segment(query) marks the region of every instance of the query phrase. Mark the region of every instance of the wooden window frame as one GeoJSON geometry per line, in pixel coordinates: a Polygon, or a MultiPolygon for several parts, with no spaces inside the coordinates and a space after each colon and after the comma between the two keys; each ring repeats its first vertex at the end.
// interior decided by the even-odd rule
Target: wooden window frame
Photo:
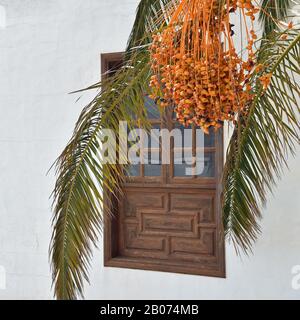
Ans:
{"type": "Polygon", "coordinates": [[[109,76],[109,74],[108,72],[110,71],[109,64],[112,63],[117,63],[123,60],[124,58],[124,53],[122,52],[115,52],[113,53],[104,53],[100,55],[101,67],[100,71],[101,76],[101,80],[103,80],[109,76]]]}
{"type": "MultiPolygon", "coordinates": [[[[151,262],[140,262],[135,259],[119,256],[118,249],[120,241],[119,237],[121,232],[118,222],[118,213],[113,217],[109,217],[104,211],[104,266],[108,267],[127,268],[131,269],[148,270],[207,276],[226,278],[225,247],[225,243],[221,211],[222,177],[224,162],[224,155],[223,129],[219,129],[216,135],[215,169],[216,171],[215,178],[203,178],[189,179],[182,177],[169,177],[172,182],[176,182],[177,187],[203,190],[204,195],[206,191],[207,193],[214,192],[215,201],[214,203],[217,219],[216,223],[218,232],[217,237],[217,245],[220,263],[218,270],[210,270],[203,268],[199,269],[188,266],[186,267],[180,267],[170,264],[159,264],[151,262]]],[[[110,62],[115,62],[122,61],[124,56],[121,51],[116,53],[109,53],[101,54],[101,69],[102,79],[108,76],[107,71],[110,62]]],[[[138,178],[125,183],[124,187],[130,185],[133,189],[151,185],[155,189],[159,191],[160,183],[156,177],[148,177],[147,184],[141,184],[138,178]]],[[[120,205],[119,201],[112,197],[111,193],[104,189],[104,208],[108,208],[108,206],[113,206],[112,211],[120,205]]],[[[173,189],[174,185],[170,183],[169,187],[173,189]]],[[[165,174],[164,169],[161,175],[165,174]]]]}

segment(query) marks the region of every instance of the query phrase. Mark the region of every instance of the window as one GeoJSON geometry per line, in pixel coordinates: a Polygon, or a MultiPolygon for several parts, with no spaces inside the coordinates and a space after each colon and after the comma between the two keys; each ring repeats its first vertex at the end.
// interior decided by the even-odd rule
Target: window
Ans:
{"type": "MultiPolygon", "coordinates": [[[[152,141],[140,149],[146,160],[151,152],[151,161],[140,164],[134,164],[129,167],[127,181],[122,185],[124,196],[121,200],[112,199],[115,218],[106,221],[105,225],[104,254],[105,266],[112,267],[131,268],[212,276],[225,277],[224,237],[222,229],[220,203],[221,184],[220,182],[223,164],[223,134],[221,129],[216,133],[212,130],[209,135],[205,135],[204,142],[198,143],[196,128],[192,127],[190,131],[190,137],[184,145],[184,149],[177,147],[175,135],[171,140],[170,164],[162,164],[162,143],[158,136],[152,141]],[[197,157],[199,150],[203,158],[201,170],[191,161],[181,163],[176,160],[181,158],[182,152],[189,154],[191,159],[197,157]]],[[[146,96],[145,104],[151,124],[154,129],[177,129],[180,133],[184,128],[175,121],[172,108],[166,109],[162,116],[154,102],[146,96]]],[[[102,58],[102,72],[106,72],[122,62],[122,54],[104,54],[102,58]]],[[[104,197],[112,197],[109,193],[104,197]]],[[[189,160],[189,156],[184,159],[189,160]]]]}

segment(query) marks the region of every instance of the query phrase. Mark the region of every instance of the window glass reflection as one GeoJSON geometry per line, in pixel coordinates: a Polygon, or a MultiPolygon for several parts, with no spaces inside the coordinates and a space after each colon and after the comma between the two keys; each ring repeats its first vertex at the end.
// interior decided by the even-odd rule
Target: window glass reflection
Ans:
{"type": "Polygon", "coordinates": [[[156,104],[153,99],[149,98],[149,96],[145,96],[145,105],[147,112],[149,120],[150,119],[157,119],[159,120],[161,116],[158,106],[156,104]]]}

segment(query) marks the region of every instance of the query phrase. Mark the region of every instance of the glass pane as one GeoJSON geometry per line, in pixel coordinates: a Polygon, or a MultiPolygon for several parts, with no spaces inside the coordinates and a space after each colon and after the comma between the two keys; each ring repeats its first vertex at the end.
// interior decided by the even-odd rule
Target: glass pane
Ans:
{"type": "Polygon", "coordinates": [[[175,123],[175,127],[180,129],[182,133],[182,141],[184,148],[182,151],[179,147],[174,146],[174,177],[186,177],[186,178],[194,176],[201,177],[215,177],[215,154],[204,151],[203,147],[215,147],[215,133],[213,127],[210,131],[209,135],[204,134],[202,130],[198,128],[196,133],[194,136],[197,140],[197,147],[200,149],[197,149],[196,160],[193,156],[193,136],[191,130],[184,130],[185,128],[175,123]]]}
{"type": "MultiPolygon", "coordinates": [[[[147,113],[147,117],[151,120],[158,120],[162,117],[161,116],[159,108],[153,99],[149,98],[149,96],[145,95],[144,98],[144,105],[147,113]]],[[[133,108],[128,108],[127,112],[130,116],[133,119],[137,119],[137,114],[131,109],[133,108]]]]}
{"type": "Polygon", "coordinates": [[[182,137],[174,139],[174,177],[190,177],[194,174],[192,172],[193,162],[194,162],[192,149],[193,143],[193,131],[191,127],[186,128],[176,122],[175,128],[180,130],[182,137]]]}
{"type": "Polygon", "coordinates": [[[192,149],[193,148],[186,148],[182,151],[178,150],[174,151],[174,176],[177,177],[188,177],[186,178],[193,176],[193,172],[194,162],[195,160],[193,156],[192,149]]]}
{"type": "Polygon", "coordinates": [[[137,146],[137,144],[141,142],[141,138],[139,135],[140,133],[138,128],[137,128],[130,130],[128,127],[128,145],[127,143],[128,151],[128,159],[130,164],[128,165],[127,170],[127,175],[130,176],[135,177],[140,176],[140,150],[137,146]],[[136,130],[138,131],[133,131],[136,130]]]}
{"type": "Polygon", "coordinates": [[[147,177],[156,176],[156,177],[161,175],[161,165],[160,144],[160,140],[159,136],[160,132],[160,124],[155,124],[152,128],[151,134],[149,135],[148,144],[148,149],[146,155],[144,169],[144,175],[147,177]]]}
{"type": "Polygon", "coordinates": [[[195,175],[196,173],[197,177],[214,177],[215,175],[215,153],[210,153],[208,152],[201,156],[201,154],[197,155],[197,163],[195,175]]]}
{"type": "Polygon", "coordinates": [[[209,131],[209,134],[205,134],[202,130],[201,128],[197,127],[196,130],[196,143],[198,148],[200,148],[207,147],[205,148],[215,147],[215,132],[213,128],[212,127],[209,131]]]}
{"type": "Polygon", "coordinates": [[[148,114],[148,118],[151,119],[160,119],[160,112],[158,107],[155,103],[154,100],[151,99],[147,96],[145,96],[145,106],[148,114]]]}
{"type": "Polygon", "coordinates": [[[174,177],[189,177],[186,174],[186,168],[187,168],[186,164],[178,164],[174,165],[174,177]]]}
{"type": "Polygon", "coordinates": [[[145,165],[144,168],[144,175],[148,177],[152,176],[154,177],[161,176],[161,165],[145,165]]]}
{"type": "Polygon", "coordinates": [[[204,143],[205,147],[214,147],[215,145],[215,133],[214,128],[210,128],[209,133],[210,134],[204,134],[204,143]]]}
{"type": "Polygon", "coordinates": [[[135,177],[140,176],[140,165],[138,164],[133,164],[135,165],[130,165],[127,169],[127,176],[130,176],[135,177]]]}
{"type": "Polygon", "coordinates": [[[161,125],[159,124],[153,124],[151,130],[151,131],[148,137],[148,148],[158,148],[160,147],[160,143],[161,125]]]}

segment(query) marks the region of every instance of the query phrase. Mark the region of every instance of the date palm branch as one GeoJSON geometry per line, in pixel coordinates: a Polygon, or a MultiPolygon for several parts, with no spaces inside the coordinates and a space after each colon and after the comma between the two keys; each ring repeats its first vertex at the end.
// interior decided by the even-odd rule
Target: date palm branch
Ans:
{"type": "MultiPolygon", "coordinates": [[[[50,253],[55,296],[59,299],[76,299],[84,296],[84,284],[89,278],[89,269],[93,247],[97,245],[105,217],[103,211],[110,212],[110,204],[103,204],[103,189],[118,196],[122,191],[120,186],[126,172],[120,166],[111,164],[101,165],[99,152],[101,148],[101,132],[109,127],[114,133],[118,131],[119,121],[126,120],[131,127],[135,125],[131,115],[138,115],[141,125],[147,127],[147,119],[144,104],[144,95],[147,91],[151,73],[147,46],[151,40],[151,33],[168,22],[168,8],[180,0],[141,0],[138,7],[137,14],[128,42],[124,65],[118,73],[110,79],[87,88],[101,90],[92,102],[84,108],[76,124],[72,137],[55,164],[57,179],[53,194],[53,232],[50,247],[50,253]]],[[[258,221],[260,214],[260,203],[265,202],[267,189],[271,189],[285,162],[286,155],[298,141],[298,124],[296,120],[298,112],[297,97],[300,89],[295,78],[299,73],[299,38],[296,31],[290,31],[287,39],[281,40],[281,35],[277,34],[263,42],[258,56],[267,67],[266,72],[273,72],[271,85],[266,92],[262,92],[258,79],[252,79],[256,97],[247,116],[240,116],[230,142],[224,176],[224,223],[227,235],[239,246],[247,250],[255,239],[259,230],[258,221]]],[[[288,1],[276,0],[262,2],[264,9],[261,20],[264,25],[265,33],[268,33],[270,13],[264,19],[263,14],[279,7],[284,9],[272,13],[272,21],[285,18],[288,1]]],[[[271,29],[278,28],[276,23],[271,29]]]]}
{"type": "Polygon", "coordinates": [[[255,98],[250,106],[248,115],[240,115],[231,137],[226,157],[223,182],[224,189],[223,204],[223,219],[225,232],[228,238],[232,240],[237,252],[241,250],[247,253],[252,250],[252,246],[260,232],[259,222],[262,216],[262,210],[266,204],[267,194],[271,192],[287,163],[288,154],[294,154],[295,146],[299,144],[299,97],[300,89],[299,84],[300,68],[300,42],[299,29],[280,31],[280,25],[274,22],[283,19],[291,5],[291,1],[282,1],[263,1],[264,9],[261,13],[261,20],[264,25],[264,33],[265,37],[261,42],[261,46],[257,54],[259,64],[265,66],[265,74],[272,75],[271,82],[266,92],[257,76],[252,79],[255,94],[255,98]]]}
{"type": "Polygon", "coordinates": [[[102,232],[104,218],[110,218],[104,216],[104,211],[110,214],[110,203],[104,203],[103,190],[113,193],[117,198],[121,193],[120,185],[126,174],[125,170],[118,165],[101,163],[101,133],[105,129],[111,129],[114,133],[118,132],[120,121],[127,121],[128,126],[133,128],[136,124],[133,115],[138,115],[139,123],[147,129],[148,121],[145,113],[144,96],[149,89],[150,73],[149,52],[146,45],[150,38],[146,33],[145,21],[156,21],[160,16],[160,24],[164,23],[166,16],[159,13],[165,11],[164,3],[169,1],[146,1],[142,0],[138,8],[138,15],[133,27],[128,47],[126,51],[124,64],[114,77],[91,86],[81,91],[95,89],[101,90],[98,95],[83,110],[77,122],[71,139],[55,163],[57,179],[53,193],[53,232],[49,250],[50,254],[55,298],[60,299],[76,299],[83,296],[84,283],[89,279],[88,275],[93,247],[97,246],[99,236],[102,232]]]}

